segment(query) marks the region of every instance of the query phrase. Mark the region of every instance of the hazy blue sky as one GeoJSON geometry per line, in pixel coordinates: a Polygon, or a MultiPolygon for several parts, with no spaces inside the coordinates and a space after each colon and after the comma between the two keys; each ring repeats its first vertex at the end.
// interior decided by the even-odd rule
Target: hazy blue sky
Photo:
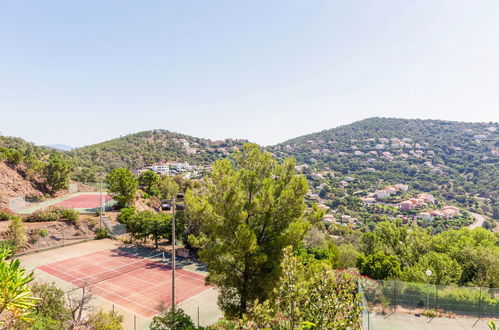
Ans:
{"type": "Polygon", "coordinates": [[[303,0],[151,1],[17,1],[0,1],[0,131],[5,135],[19,136],[39,144],[62,143],[79,146],[147,129],[161,128],[206,138],[240,137],[264,144],[273,144],[289,138],[374,116],[443,119],[465,121],[499,121],[499,1],[459,0],[385,1],[303,0]]]}

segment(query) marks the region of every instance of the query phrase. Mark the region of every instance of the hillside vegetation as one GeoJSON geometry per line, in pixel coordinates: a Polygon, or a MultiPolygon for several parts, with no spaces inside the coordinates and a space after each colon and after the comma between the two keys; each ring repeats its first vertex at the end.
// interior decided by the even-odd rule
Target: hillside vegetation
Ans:
{"type": "Polygon", "coordinates": [[[499,216],[499,209],[497,205],[499,178],[498,160],[499,152],[499,125],[495,123],[469,123],[434,120],[417,120],[382,118],[371,118],[348,125],[292,139],[270,148],[273,153],[281,157],[294,156],[298,163],[309,165],[312,172],[331,171],[340,177],[348,175],[354,178],[359,186],[377,188],[381,187],[385,184],[404,183],[418,190],[431,193],[464,206],[483,206],[486,212],[499,216]]]}
{"type": "Polygon", "coordinates": [[[72,160],[70,157],[56,151],[29,143],[19,138],[4,137],[0,135],[0,197],[1,205],[5,207],[9,198],[16,197],[25,197],[31,200],[37,200],[48,194],[52,195],[68,187],[71,171],[73,167],[72,160]]]}
{"type": "Polygon", "coordinates": [[[225,157],[241,147],[245,140],[228,139],[221,141],[215,141],[193,137],[164,130],[152,130],[129,135],[104,142],[80,148],[67,154],[73,156],[78,165],[82,167],[96,166],[109,171],[113,169],[122,167],[130,169],[138,168],[160,162],[172,161],[185,162],[196,164],[211,164],[214,160],[225,157]]]}

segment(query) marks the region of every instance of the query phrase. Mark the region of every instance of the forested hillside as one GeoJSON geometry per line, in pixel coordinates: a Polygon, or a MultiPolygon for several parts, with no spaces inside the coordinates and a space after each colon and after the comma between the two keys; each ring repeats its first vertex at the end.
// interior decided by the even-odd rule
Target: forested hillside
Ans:
{"type": "Polygon", "coordinates": [[[37,200],[48,194],[53,194],[68,187],[70,177],[73,168],[73,159],[64,154],[48,148],[37,146],[20,138],[16,138],[0,136],[0,207],[7,207],[7,202],[10,198],[22,196],[30,200],[37,200]]]}
{"type": "Polygon", "coordinates": [[[288,156],[296,157],[298,163],[308,164],[312,171],[330,171],[341,176],[349,175],[364,187],[380,187],[384,184],[405,183],[418,190],[434,193],[438,196],[465,206],[476,206],[480,203],[485,202],[482,206],[492,213],[491,207],[495,205],[497,214],[498,183],[499,127],[498,123],[467,123],[436,120],[415,120],[384,118],[371,118],[348,125],[292,139],[270,148],[273,153],[281,157],[288,156]]]}
{"type": "Polygon", "coordinates": [[[80,148],[68,153],[73,156],[80,166],[86,167],[93,166],[98,166],[108,171],[115,168],[124,167],[129,169],[141,167],[159,162],[172,161],[188,162],[195,164],[211,164],[214,160],[225,157],[241,147],[245,140],[240,140],[228,139],[221,141],[213,141],[206,139],[197,138],[164,130],[151,130],[125,136],[101,143],[80,148]]]}

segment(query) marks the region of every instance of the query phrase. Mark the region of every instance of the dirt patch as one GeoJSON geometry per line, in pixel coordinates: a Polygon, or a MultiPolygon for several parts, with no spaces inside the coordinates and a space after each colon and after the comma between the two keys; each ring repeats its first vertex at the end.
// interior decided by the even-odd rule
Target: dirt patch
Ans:
{"type": "MultiPolygon", "coordinates": [[[[82,216],[75,222],[67,221],[33,222],[25,222],[27,245],[18,252],[23,253],[72,243],[77,241],[94,238],[96,229],[98,228],[98,217],[82,216]]],[[[0,239],[7,239],[8,229],[10,221],[0,222],[0,239]]]]}

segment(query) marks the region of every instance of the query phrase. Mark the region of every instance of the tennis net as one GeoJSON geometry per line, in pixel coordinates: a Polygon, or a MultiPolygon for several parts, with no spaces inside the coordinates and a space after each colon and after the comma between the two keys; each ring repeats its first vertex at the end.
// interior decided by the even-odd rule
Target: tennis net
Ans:
{"type": "MultiPolygon", "coordinates": [[[[75,290],[82,287],[87,287],[110,279],[142,268],[149,267],[155,267],[157,268],[164,267],[167,265],[160,263],[166,260],[165,259],[164,252],[151,256],[145,257],[133,255],[130,255],[131,258],[139,258],[139,260],[131,263],[113,268],[110,268],[98,273],[78,278],[71,281],[71,288],[76,287],[75,290]]],[[[103,263],[94,265],[104,268],[103,263]]]]}

